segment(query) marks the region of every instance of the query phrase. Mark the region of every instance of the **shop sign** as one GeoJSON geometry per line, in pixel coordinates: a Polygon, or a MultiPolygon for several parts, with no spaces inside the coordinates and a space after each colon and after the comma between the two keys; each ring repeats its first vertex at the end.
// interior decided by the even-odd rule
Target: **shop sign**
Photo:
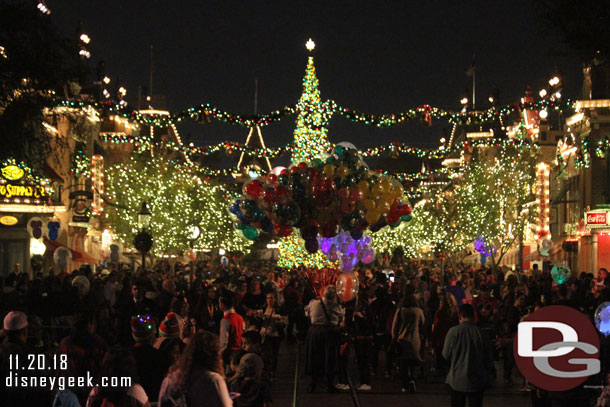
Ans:
{"type": "Polygon", "coordinates": [[[610,227],[610,222],[609,210],[592,210],[594,211],[585,212],[585,227],[590,229],[595,228],[606,228],[610,227]]]}
{"type": "Polygon", "coordinates": [[[48,192],[45,186],[38,183],[25,177],[25,172],[19,167],[13,165],[9,165],[0,169],[0,198],[2,202],[33,204],[39,203],[43,200],[48,199],[48,192]]]}

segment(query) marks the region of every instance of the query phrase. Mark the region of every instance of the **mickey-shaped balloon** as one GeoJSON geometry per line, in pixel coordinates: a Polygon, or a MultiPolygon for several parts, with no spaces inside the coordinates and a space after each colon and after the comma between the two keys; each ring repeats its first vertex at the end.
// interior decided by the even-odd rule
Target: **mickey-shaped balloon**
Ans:
{"type": "Polygon", "coordinates": [[[50,221],[47,223],[48,233],[48,237],[49,239],[54,241],[55,239],[56,241],[59,236],[60,230],[60,223],[56,221],[50,221]]]}
{"type": "Polygon", "coordinates": [[[65,271],[67,268],[72,258],[70,250],[64,247],[59,247],[61,248],[56,249],[53,255],[54,260],[56,264],[61,271],[65,271]]]}
{"type": "Polygon", "coordinates": [[[110,262],[114,263],[118,263],[120,259],[120,253],[119,255],[120,245],[118,244],[114,243],[110,245],[110,254],[109,259],[110,257],[110,262]]]}
{"type": "Polygon", "coordinates": [[[34,239],[40,239],[42,236],[42,229],[43,223],[41,219],[36,217],[35,218],[31,218],[28,224],[28,229],[31,235],[34,239]]]}

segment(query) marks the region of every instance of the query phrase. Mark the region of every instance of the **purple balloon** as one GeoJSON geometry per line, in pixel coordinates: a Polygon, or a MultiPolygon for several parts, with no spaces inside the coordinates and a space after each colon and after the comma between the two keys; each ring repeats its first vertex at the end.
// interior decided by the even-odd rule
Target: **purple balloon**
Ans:
{"type": "Polygon", "coordinates": [[[323,253],[328,254],[330,251],[333,244],[333,239],[331,238],[323,238],[322,242],[320,246],[323,253]]]}

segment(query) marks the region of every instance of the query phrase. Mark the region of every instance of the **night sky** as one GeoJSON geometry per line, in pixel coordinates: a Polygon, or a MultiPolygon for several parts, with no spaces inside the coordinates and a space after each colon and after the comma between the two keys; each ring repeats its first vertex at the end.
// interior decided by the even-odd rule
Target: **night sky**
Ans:
{"type": "MultiPolygon", "coordinates": [[[[153,45],[155,57],[154,93],[165,94],[170,112],[205,102],[236,113],[253,113],[254,80],[258,79],[258,112],[263,113],[296,103],[301,93],[308,52],[303,45],[310,36],[316,43],[314,56],[323,99],[335,99],[339,104],[370,113],[389,113],[402,111],[424,104],[458,110],[459,100],[472,84],[466,73],[476,53],[477,79],[477,106],[488,107],[488,97],[493,86],[500,89],[503,105],[521,99],[527,84],[531,84],[536,94],[557,65],[564,75],[564,95],[577,99],[581,83],[580,63],[577,58],[557,50],[563,49],[557,36],[537,19],[531,1],[253,1],[110,1],[48,0],[52,20],[68,35],[74,36],[79,20],[91,38],[91,67],[101,60],[106,61],[107,75],[127,88],[127,99],[133,107],[137,102],[137,87],[148,83],[149,45],[153,45]]],[[[340,116],[334,116],[328,134],[332,142],[348,140],[362,148],[389,143],[395,140],[425,147],[436,147],[446,125],[440,123],[429,129],[417,122],[391,129],[384,129],[353,124],[340,116]]],[[[217,123],[206,125],[181,125],[182,137],[189,133],[196,144],[210,144],[225,140],[245,141],[247,129],[217,123]]],[[[291,142],[295,116],[262,129],[268,146],[278,146],[291,142]]]]}

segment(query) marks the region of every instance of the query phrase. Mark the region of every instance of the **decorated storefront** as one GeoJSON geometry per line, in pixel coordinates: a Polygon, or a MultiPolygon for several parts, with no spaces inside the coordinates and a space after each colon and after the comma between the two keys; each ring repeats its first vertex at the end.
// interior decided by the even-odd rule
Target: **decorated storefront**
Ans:
{"type": "Polygon", "coordinates": [[[67,211],[57,197],[52,180],[48,178],[35,176],[26,165],[12,161],[7,161],[0,168],[0,270],[3,275],[10,273],[18,264],[25,271],[31,271],[30,258],[34,255],[43,255],[46,251],[45,239],[57,241],[62,230],[60,216],[67,211]]]}
{"type": "Polygon", "coordinates": [[[580,259],[581,263],[587,265],[586,269],[591,272],[597,273],[600,267],[610,270],[610,207],[605,208],[596,209],[585,212],[585,228],[590,231],[589,235],[583,237],[581,242],[580,259]]]}

